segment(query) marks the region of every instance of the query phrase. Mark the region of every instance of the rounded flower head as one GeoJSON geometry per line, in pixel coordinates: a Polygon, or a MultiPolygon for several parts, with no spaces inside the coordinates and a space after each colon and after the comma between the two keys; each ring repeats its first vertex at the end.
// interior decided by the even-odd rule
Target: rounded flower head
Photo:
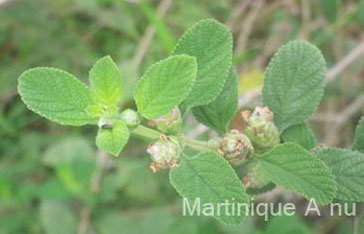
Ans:
{"type": "Polygon", "coordinates": [[[147,148],[147,153],[151,156],[152,162],[150,166],[150,169],[154,172],[156,172],[167,167],[172,168],[176,165],[176,163],[180,156],[180,149],[179,145],[177,141],[171,138],[169,138],[164,135],[162,135],[160,140],[159,140],[151,145],[147,148]]]}
{"type": "Polygon", "coordinates": [[[164,115],[158,118],[153,120],[157,128],[158,129],[163,132],[166,133],[176,133],[179,129],[181,125],[182,121],[180,111],[177,107],[171,111],[164,115]]]}
{"type": "Polygon", "coordinates": [[[225,158],[230,164],[235,165],[239,165],[243,163],[252,157],[254,153],[254,149],[251,142],[247,136],[240,132],[236,130],[231,130],[231,131],[225,134],[218,144],[218,150],[219,154],[225,158]]]}
{"type": "Polygon", "coordinates": [[[257,106],[252,114],[248,111],[241,112],[242,114],[245,126],[244,133],[248,136],[252,143],[257,153],[262,153],[270,149],[279,144],[280,141],[279,132],[273,121],[273,114],[267,107],[261,108],[257,106]]]}

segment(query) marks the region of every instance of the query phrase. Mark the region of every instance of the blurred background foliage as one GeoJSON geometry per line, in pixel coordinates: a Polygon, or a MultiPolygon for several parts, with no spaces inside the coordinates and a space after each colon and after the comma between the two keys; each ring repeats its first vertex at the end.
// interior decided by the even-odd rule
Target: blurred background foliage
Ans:
{"type": "MultiPolygon", "coordinates": [[[[265,67],[278,47],[289,40],[299,38],[312,42],[322,50],[328,67],[326,92],[317,114],[310,121],[320,142],[337,147],[349,147],[352,141],[354,128],[364,110],[364,1],[345,0],[183,0],[0,0],[0,233],[48,233],[52,234],[93,233],[109,234],[114,233],[244,233],[248,234],[329,233],[342,234],[351,233],[355,223],[357,233],[364,233],[364,217],[351,218],[339,217],[303,217],[303,212],[298,212],[296,217],[273,217],[269,223],[258,217],[248,218],[242,225],[235,227],[222,226],[210,217],[181,217],[181,200],[169,184],[167,171],[153,175],[148,168],[149,160],[145,153],[146,143],[134,138],[119,158],[109,157],[97,151],[94,142],[96,127],[79,128],[59,126],[39,117],[26,109],[16,91],[17,78],[24,70],[36,66],[52,66],[67,70],[86,82],[89,68],[99,58],[109,53],[116,62],[128,84],[132,87],[149,65],[167,56],[182,33],[201,18],[213,17],[226,24],[232,31],[235,39],[234,52],[234,64],[239,76],[240,107],[248,109],[259,103],[259,94],[265,67]]],[[[204,138],[215,135],[188,116],[186,120],[186,133],[191,137],[204,138]]],[[[259,198],[264,201],[292,200],[304,206],[306,201],[278,189],[259,198]]],[[[134,108],[130,88],[124,95],[124,106],[134,108]]],[[[239,129],[239,114],[231,126],[239,129]]]]}

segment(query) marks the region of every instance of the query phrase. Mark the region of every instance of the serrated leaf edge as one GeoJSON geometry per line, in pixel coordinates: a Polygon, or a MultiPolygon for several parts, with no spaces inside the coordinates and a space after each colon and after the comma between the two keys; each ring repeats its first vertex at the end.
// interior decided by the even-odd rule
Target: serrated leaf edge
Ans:
{"type": "MultiPolygon", "coordinates": [[[[185,54],[181,54],[177,55],[172,55],[166,58],[155,63],[148,68],[144,73],[137,83],[135,87],[136,87],[134,91],[133,92],[133,97],[136,103],[137,103],[135,95],[136,95],[135,92],[137,88],[140,84],[145,78],[145,74],[149,73],[150,70],[154,69],[154,67],[158,66],[162,63],[164,63],[169,60],[173,59],[177,57],[184,57],[188,59],[193,59],[195,62],[197,66],[198,66],[196,58],[192,56],[185,54]]],[[[196,69],[191,83],[190,83],[188,92],[183,96],[182,96],[181,100],[177,105],[177,106],[181,104],[188,96],[191,91],[196,78],[197,73],[197,69],[196,69]]],[[[141,113],[141,115],[147,119],[154,119],[149,117],[141,113]]],[[[169,112],[167,110],[167,112],[166,112],[160,115],[163,115],[169,112]]]]}
{"type": "MultiPolygon", "coordinates": [[[[278,58],[282,52],[282,49],[287,46],[293,43],[302,43],[312,48],[320,54],[323,59],[324,65],[326,70],[327,65],[323,55],[320,49],[319,49],[315,46],[313,44],[309,43],[306,41],[298,39],[296,39],[288,42],[278,49],[269,62],[264,72],[263,85],[262,84],[261,101],[263,105],[263,106],[267,106],[265,103],[264,99],[265,95],[264,96],[265,91],[263,90],[267,89],[266,83],[266,79],[265,79],[268,72],[272,69],[269,65],[269,64],[278,59],[278,58]]],[[[319,98],[321,101],[324,94],[324,89],[325,85],[324,82],[325,78],[324,76],[320,86],[319,87],[321,90],[319,98]]],[[[320,102],[320,100],[318,104],[315,108],[311,114],[306,117],[306,120],[313,116],[316,112],[320,102]]],[[[280,134],[282,134],[284,130],[294,125],[287,125],[279,129],[280,134]]],[[[300,123],[295,123],[298,124],[300,123]]]]}
{"type": "MultiPolygon", "coordinates": [[[[229,50],[233,51],[233,37],[231,32],[225,25],[221,23],[217,20],[213,18],[206,18],[208,19],[203,19],[193,25],[180,37],[171,53],[172,54],[174,54],[176,49],[183,40],[197,27],[204,23],[215,23],[224,28],[229,32],[229,40],[231,47],[229,50]]],[[[196,105],[184,105],[184,110],[182,114],[184,115],[187,111],[188,110],[194,107],[199,106],[207,105],[212,102],[216,100],[222,91],[229,75],[228,71],[227,74],[224,80],[226,81],[219,85],[219,92],[213,100],[209,100],[205,102],[207,103],[203,103],[196,105]]],[[[230,67],[234,64],[232,64],[232,59],[231,59],[229,67],[230,67]]],[[[186,99],[189,96],[187,95],[186,99]]],[[[183,101],[182,104],[183,106],[183,101]]]]}
{"type": "MultiPolygon", "coordinates": [[[[95,87],[92,81],[91,77],[95,67],[99,64],[105,60],[109,60],[114,68],[118,71],[119,77],[121,81],[121,83],[123,83],[122,76],[121,78],[121,73],[118,67],[115,63],[110,55],[107,55],[97,60],[93,65],[89,71],[90,89],[90,91],[94,92],[95,91],[95,87]]],[[[121,96],[117,103],[115,105],[119,104],[122,98],[122,93],[121,96]]]]}
{"type": "MultiPolygon", "coordinates": [[[[251,200],[251,196],[246,192],[246,190],[241,182],[241,181],[234,170],[231,166],[227,161],[223,159],[222,161],[227,165],[234,174],[235,179],[239,180],[240,181],[243,192],[244,192],[247,199],[249,201],[251,200]]],[[[185,198],[182,194],[180,190],[178,189],[177,188],[172,181],[173,181],[171,178],[171,174],[173,173],[174,167],[169,173],[169,178],[170,182],[176,191],[181,197],[185,198]]],[[[187,158],[187,162],[189,160],[191,160],[207,152],[203,152],[191,157],[190,157],[186,155],[181,155],[182,158],[187,158]]],[[[213,218],[226,225],[231,226],[235,226],[239,224],[234,224],[225,222],[217,217],[216,216],[212,216],[213,218]]],[[[248,214],[247,214],[242,218],[241,223],[248,217],[248,214]]],[[[219,157],[220,156],[215,153],[210,152],[210,153],[215,154],[219,157]]],[[[176,165],[175,169],[176,168],[180,166],[181,165],[176,165]]],[[[248,202],[248,206],[250,205],[248,202]]]]}
{"type": "MultiPolygon", "coordinates": [[[[231,116],[227,122],[224,127],[225,130],[223,131],[219,131],[222,130],[217,128],[219,128],[218,126],[214,126],[211,124],[206,124],[201,121],[200,116],[194,114],[194,118],[195,117],[197,121],[209,128],[215,131],[220,135],[226,132],[229,127],[229,125],[238,111],[238,99],[234,99],[232,105],[234,105],[235,113],[231,116]]],[[[225,87],[230,74],[230,73],[229,73],[224,86],[220,93],[216,98],[215,100],[205,105],[208,105],[215,101],[219,98],[223,91],[223,90],[225,87]]],[[[235,77],[237,83],[238,83],[234,69],[231,69],[231,72],[235,73],[234,74],[233,76],[235,77]]],[[[197,107],[195,108],[202,107],[203,106],[196,106],[197,107]]],[[[193,110],[194,106],[192,109],[193,114],[194,112],[194,108],[193,110]]],[[[239,94],[238,95],[239,97],[239,94]]]]}
{"type": "MultiPolygon", "coordinates": [[[[43,113],[39,113],[34,109],[29,106],[28,105],[23,98],[23,94],[21,93],[20,88],[23,84],[22,79],[23,76],[29,72],[37,70],[40,70],[47,69],[63,73],[74,78],[74,80],[83,86],[90,91],[89,87],[87,86],[72,74],[61,69],[50,67],[34,67],[36,68],[31,68],[25,71],[19,76],[18,81],[17,90],[20,95],[22,101],[27,107],[30,110],[42,117],[53,122],[53,117],[48,116],[48,115],[43,113]]],[[[93,124],[97,123],[97,119],[89,115],[85,108],[85,113],[90,116],[90,121],[89,123],[81,124],[74,124],[70,125],[65,123],[65,122],[56,120],[56,123],[66,126],[83,126],[89,124],[93,124]]]]}
{"type": "MultiPolygon", "coordinates": [[[[364,150],[363,152],[359,149],[355,148],[357,147],[356,144],[357,139],[356,139],[359,134],[358,132],[362,129],[358,129],[362,127],[364,130],[364,116],[362,116],[359,121],[357,125],[356,125],[353,142],[351,148],[356,151],[363,153],[364,153],[364,150]]],[[[364,141],[362,144],[364,145],[364,141]]]]}
{"type": "MultiPolygon", "coordinates": [[[[334,190],[329,194],[331,198],[331,201],[327,202],[324,204],[317,204],[322,205],[328,204],[333,201],[333,200],[336,195],[338,190],[335,176],[333,175],[331,171],[328,167],[323,161],[311,154],[303,147],[297,144],[295,144],[291,142],[286,142],[288,143],[281,144],[277,147],[284,145],[291,145],[300,148],[305,151],[313,158],[317,159],[328,172],[329,176],[332,178],[335,183],[334,190]]],[[[287,190],[300,195],[306,198],[311,199],[308,195],[298,191],[294,189],[287,189],[287,190]]],[[[285,187],[277,184],[275,180],[274,180],[268,177],[270,176],[266,174],[263,176],[265,176],[271,180],[274,184],[276,184],[281,187],[283,188],[285,187]]],[[[273,149],[264,154],[264,155],[258,157],[264,157],[265,154],[268,154],[276,148],[273,148],[273,149]]]]}
{"type": "MultiPolygon", "coordinates": [[[[323,151],[343,151],[348,153],[352,153],[364,155],[362,152],[355,150],[344,148],[338,148],[332,147],[334,148],[324,148],[317,151],[314,156],[318,158],[318,154],[323,151]]],[[[364,197],[363,200],[347,200],[345,201],[356,202],[364,202],[364,197]]],[[[339,189],[337,188],[336,195],[335,193],[335,198],[342,200],[338,196],[339,189]]],[[[332,170],[327,166],[334,177],[336,183],[336,176],[331,172],[332,170]]],[[[320,160],[322,161],[321,158],[320,160]]],[[[325,162],[324,164],[326,165],[325,162]]],[[[338,187],[338,183],[337,186],[338,187]]]]}

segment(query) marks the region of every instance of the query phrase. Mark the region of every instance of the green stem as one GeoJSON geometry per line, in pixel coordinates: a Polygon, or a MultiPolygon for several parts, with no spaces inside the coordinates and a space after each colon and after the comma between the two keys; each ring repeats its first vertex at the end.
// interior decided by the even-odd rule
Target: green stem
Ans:
{"type": "Polygon", "coordinates": [[[193,149],[199,150],[202,151],[216,151],[216,147],[215,147],[207,142],[205,141],[200,141],[192,139],[190,139],[184,136],[181,136],[180,138],[183,143],[187,146],[193,149]]]}
{"type": "MultiPolygon", "coordinates": [[[[200,141],[192,139],[190,139],[184,136],[180,136],[179,138],[183,146],[184,145],[190,147],[190,148],[202,151],[216,151],[216,149],[217,148],[205,141],[200,141]]],[[[137,136],[139,136],[145,138],[154,140],[159,139],[161,135],[163,135],[164,134],[160,132],[141,125],[140,125],[131,132],[137,136]]]]}
{"type": "Polygon", "coordinates": [[[159,139],[161,134],[163,133],[159,133],[161,132],[149,128],[141,125],[137,126],[132,132],[134,134],[138,136],[139,136],[150,139],[159,139]]]}

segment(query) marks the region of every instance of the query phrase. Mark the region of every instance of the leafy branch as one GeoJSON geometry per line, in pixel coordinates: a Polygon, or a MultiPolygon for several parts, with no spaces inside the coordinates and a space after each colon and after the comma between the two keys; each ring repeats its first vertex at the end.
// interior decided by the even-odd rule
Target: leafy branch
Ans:
{"type": "MultiPolygon", "coordinates": [[[[110,56],[103,57],[92,67],[89,74],[90,86],[85,85],[72,75],[59,69],[51,68],[34,68],[24,72],[19,79],[18,91],[23,101],[30,110],[54,122],[64,125],[80,126],[89,124],[98,126],[96,144],[99,149],[115,156],[119,155],[129,140],[130,136],[140,137],[151,143],[146,150],[151,159],[150,169],[154,172],[165,169],[170,169],[169,177],[171,183],[179,194],[191,201],[197,198],[201,199],[202,204],[226,202],[250,204],[251,196],[268,191],[278,185],[308,199],[315,198],[318,204],[326,205],[335,199],[356,202],[363,201],[364,193],[363,175],[364,155],[363,119],[359,122],[352,149],[333,149],[320,147],[307,121],[315,112],[323,95],[326,67],[324,58],[318,48],[308,42],[295,40],[283,45],[275,54],[266,69],[262,94],[263,107],[257,107],[252,111],[244,110],[242,114],[244,131],[230,130],[229,126],[238,109],[238,96],[236,75],[232,66],[232,51],[233,45],[231,32],[222,24],[213,19],[206,19],[197,23],[180,38],[170,56],[154,64],[148,68],[140,79],[134,91],[135,109],[121,109],[123,97],[130,87],[110,56]],[[200,124],[201,123],[218,134],[218,138],[201,141],[189,138],[183,134],[183,118],[189,110],[200,124]],[[150,123],[148,128],[144,122],[150,123]]],[[[233,217],[227,214],[213,215],[224,224],[240,224],[248,212],[243,212],[233,217]]]]}

